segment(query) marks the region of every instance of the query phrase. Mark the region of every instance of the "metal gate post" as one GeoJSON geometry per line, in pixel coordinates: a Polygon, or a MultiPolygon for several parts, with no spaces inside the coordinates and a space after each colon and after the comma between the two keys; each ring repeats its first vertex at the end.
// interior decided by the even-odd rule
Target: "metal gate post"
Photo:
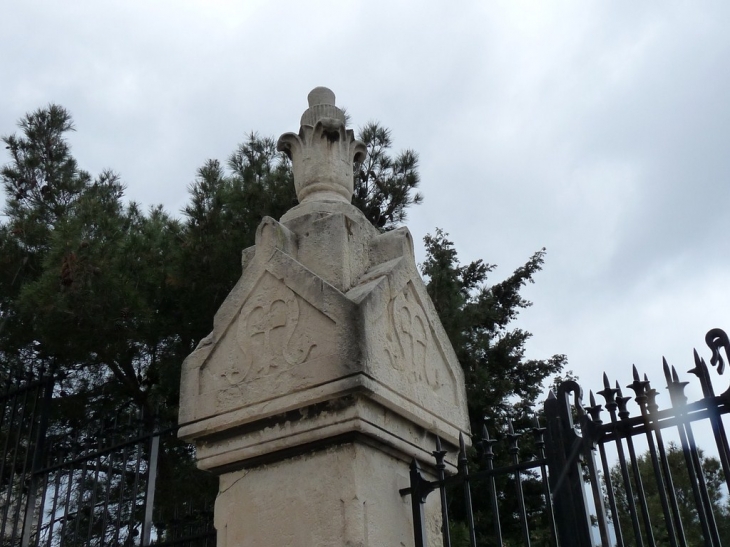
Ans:
{"type": "MultiPolygon", "coordinates": [[[[31,466],[31,477],[23,524],[23,533],[21,541],[21,547],[28,547],[30,544],[33,529],[36,501],[39,487],[38,472],[42,466],[43,457],[45,453],[45,445],[48,421],[55,383],[55,368],[52,367],[45,382],[43,397],[41,401],[40,418],[31,466]]],[[[42,520],[43,508],[41,506],[38,524],[42,520]]],[[[40,529],[35,531],[40,534],[40,529]]]]}
{"type": "Polygon", "coordinates": [[[411,484],[410,489],[414,531],[415,547],[427,547],[427,542],[424,508],[425,499],[430,490],[424,487],[428,481],[426,481],[421,474],[420,466],[414,457],[410,466],[410,480],[411,484]]]}
{"type": "Polygon", "coordinates": [[[560,544],[567,547],[593,547],[589,509],[585,494],[580,458],[583,447],[583,440],[574,427],[569,400],[569,393],[574,392],[576,401],[580,401],[582,390],[575,381],[567,381],[561,384],[557,397],[552,390],[544,405],[547,422],[547,447],[546,456],[548,461],[549,481],[553,499],[554,512],[560,544]]]}
{"type": "Polygon", "coordinates": [[[147,479],[144,516],[142,538],[142,546],[146,547],[150,545],[154,506],[157,471],[159,455],[160,434],[158,421],[155,419],[155,430],[150,440],[150,448],[147,479]]]}

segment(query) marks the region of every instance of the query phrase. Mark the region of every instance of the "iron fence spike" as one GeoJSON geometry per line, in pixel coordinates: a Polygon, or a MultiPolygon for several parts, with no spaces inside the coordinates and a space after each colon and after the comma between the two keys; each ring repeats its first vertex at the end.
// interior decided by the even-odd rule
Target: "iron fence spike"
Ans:
{"type": "Polygon", "coordinates": [[[640,379],[638,371],[635,364],[633,364],[632,367],[632,372],[633,378],[635,381],[639,381],[640,379]]]}
{"type": "Polygon", "coordinates": [[[603,376],[603,382],[604,386],[606,389],[610,389],[610,383],[608,379],[607,375],[604,371],[603,376]]]}

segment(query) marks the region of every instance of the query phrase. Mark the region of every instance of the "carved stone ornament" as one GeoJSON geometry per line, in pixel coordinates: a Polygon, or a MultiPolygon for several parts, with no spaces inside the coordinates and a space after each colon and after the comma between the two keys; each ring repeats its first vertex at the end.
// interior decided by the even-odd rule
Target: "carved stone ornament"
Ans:
{"type": "Polygon", "coordinates": [[[350,204],[353,191],[353,162],[363,161],[367,150],[363,143],[355,139],[353,131],[346,128],[344,112],[335,106],[335,94],[326,87],[317,87],[308,94],[309,107],[302,116],[299,133],[286,133],[281,136],[277,144],[277,149],[287,154],[292,161],[295,186],[297,197],[300,203],[311,201],[344,201],[350,204]]]}
{"type": "Polygon", "coordinates": [[[416,267],[411,234],[405,227],[381,233],[351,201],[353,161],[362,160],[367,149],[345,127],[345,114],[335,106],[334,93],[320,86],[309,93],[309,108],[302,116],[300,133],[282,135],[277,146],[291,156],[299,203],[278,220],[265,217],[256,231],[255,246],[243,252],[241,277],[216,314],[212,332],[182,364],[179,436],[196,442],[198,466],[220,473],[255,462],[270,461],[355,436],[365,438],[408,462],[414,457],[430,463],[435,435],[455,450],[460,435],[469,431],[463,373],[416,267]]]}

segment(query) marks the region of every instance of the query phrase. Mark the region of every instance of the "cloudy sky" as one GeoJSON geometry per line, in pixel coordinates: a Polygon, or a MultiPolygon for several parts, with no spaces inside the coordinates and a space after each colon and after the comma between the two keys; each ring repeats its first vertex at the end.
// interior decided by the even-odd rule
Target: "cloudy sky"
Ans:
{"type": "MultiPolygon", "coordinates": [[[[54,101],[72,112],[78,130],[70,140],[80,165],[93,173],[111,167],[123,176],[130,199],[178,212],[187,200],[187,187],[206,158],[225,159],[250,130],[273,136],[296,130],[309,90],[321,84],[332,88],[357,127],[376,119],[392,129],[396,148],[412,148],[420,154],[424,204],[411,211],[408,224],[417,242],[437,226],[450,234],[463,262],[481,258],[498,265],[493,281],[501,280],[543,246],[547,248],[546,265],[526,294],[534,303],[518,323],[535,334],[529,346],[530,358],[564,352],[586,388],[600,388],[600,373],[605,370],[625,385],[633,362],[660,387],[662,354],[681,371],[689,369],[694,345],[705,355],[704,333],[712,327],[730,328],[729,246],[730,98],[730,4],[724,2],[546,1],[395,1],[268,2],[251,0],[49,1],[5,2],[0,19],[0,134],[10,134],[23,114],[54,101]]],[[[715,387],[724,389],[728,379],[720,378],[715,387]]]]}

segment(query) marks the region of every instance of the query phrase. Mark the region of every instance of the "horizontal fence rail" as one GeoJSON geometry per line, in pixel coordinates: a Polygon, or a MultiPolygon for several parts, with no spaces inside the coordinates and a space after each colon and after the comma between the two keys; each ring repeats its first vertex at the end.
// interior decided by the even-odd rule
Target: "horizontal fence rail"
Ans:
{"type": "Polygon", "coordinates": [[[416,547],[427,546],[425,502],[431,492],[440,492],[442,542],[445,547],[488,545],[559,545],[563,547],[626,546],[717,547],[730,544],[730,451],[723,416],[730,413],[730,388],[716,396],[711,380],[711,366],[722,375],[730,352],[730,340],[722,329],[711,329],[704,340],[711,351],[710,366],[695,351],[693,366],[689,371],[698,382],[703,397],[691,403],[685,392],[689,382],[682,379],[675,367],[662,363],[669,405],[660,409],[659,394],[647,377],[633,367],[632,381],[623,387],[633,396],[625,395],[619,383],[604,376],[602,390],[589,393],[588,404],[584,406],[582,388],[576,381],[564,381],[555,392],[550,392],[544,406],[545,428],[536,423],[533,428],[517,433],[510,422],[498,443],[484,427],[480,438],[472,439],[480,457],[469,461],[463,438],[457,456],[457,473],[449,475],[444,460],[447,453],[438,443],[427,473],[421,466],[430,462],[411,462],[410,487],[400,490],[401,495],[411,497],[416,547]],[[519,442],[532,437],[526,460],[519,442]],[[503,443],[502,457],[497,464],[496,447],[503,443]],[[460,539],[452,537],[460,530],[460,539]]]}

